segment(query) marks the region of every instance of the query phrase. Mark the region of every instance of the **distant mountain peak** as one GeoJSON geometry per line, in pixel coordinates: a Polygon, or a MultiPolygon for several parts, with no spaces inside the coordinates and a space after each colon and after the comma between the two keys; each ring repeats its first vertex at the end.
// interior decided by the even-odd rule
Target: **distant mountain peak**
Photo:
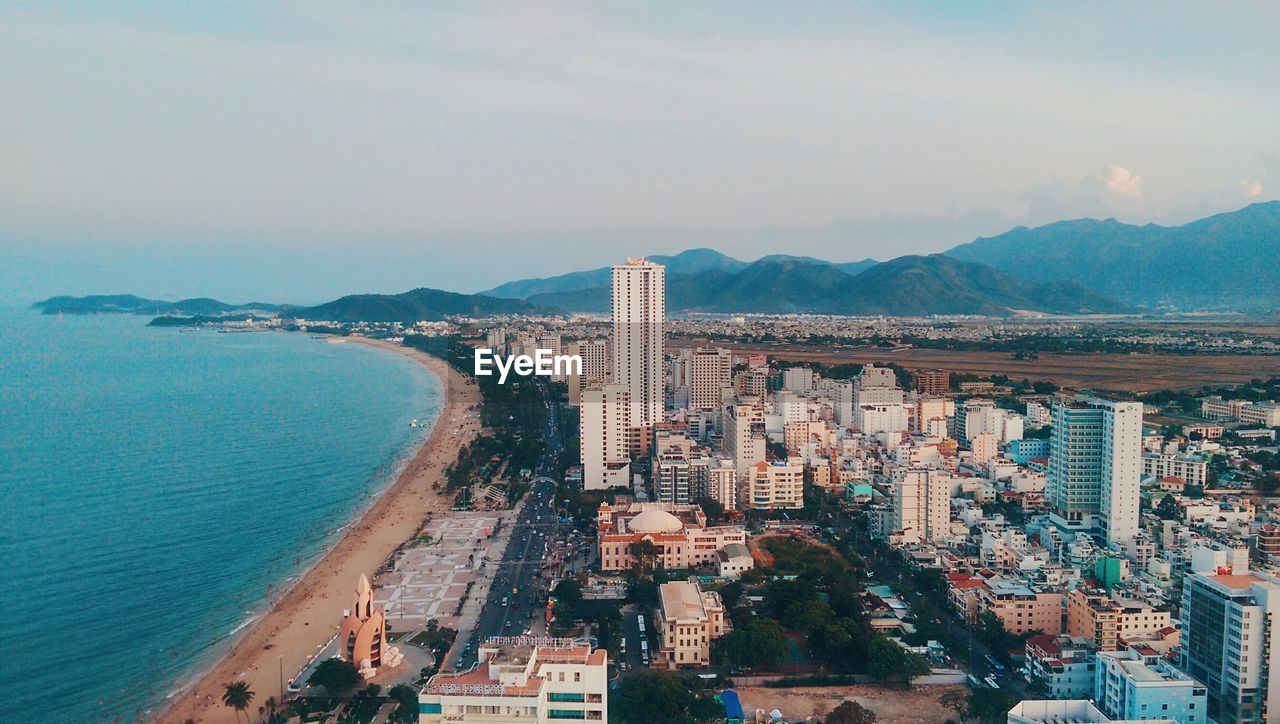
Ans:
{"type": "Polygon", "coordinates": [[[1027,279],[1041,282],[1074,281],[1128,303],[1150,309],[1262,311],[1280,309],[1280,274],[1274,273],[1280,248],[1280,201],[1266,201],[1172,227],[1157,224],[1133,225],[1112,218],[1060,221],[1033,228],[1022,227],[954,247],[945,253],[958,259],[980,262],[1027,279]]]}

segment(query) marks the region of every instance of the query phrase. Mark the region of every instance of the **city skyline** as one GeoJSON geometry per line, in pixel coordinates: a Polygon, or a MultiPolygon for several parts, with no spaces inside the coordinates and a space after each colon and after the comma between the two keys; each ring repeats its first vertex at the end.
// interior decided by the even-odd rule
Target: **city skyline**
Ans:
{"type": "Polygon", "coordinates": [[[6,6],[0,46],[11,113],[0,116],[7,171],[0,186],[0,249],[6,298],[30,300],[52,294],[127,291],[167,298],[198,296],[307,303],[356,292],[394,292],[422,285],[471,293],[517,277],[561,273],[568,256],[598,266],[629,253],[666,253],[707,245],[743,259],[793,251],[841,261],[933,252],[1011,228],[1085,216],[1171,224],[1269,199],[1280,189],[1280,153],[1268,122],[1280,109],[1261,69],[1280,64],[1269,35],[1277,10],[1267,5],[1106,8],[1104,19],[1081,16],[1071,6],[826,6],[800,14],[762,7],[585,6],[413,8],[219,7],[64,5],[6,6]]]}

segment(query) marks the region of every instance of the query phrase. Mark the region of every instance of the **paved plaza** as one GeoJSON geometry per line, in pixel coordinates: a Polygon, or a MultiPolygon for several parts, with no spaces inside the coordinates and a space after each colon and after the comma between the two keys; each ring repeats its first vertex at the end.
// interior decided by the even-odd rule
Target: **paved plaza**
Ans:
{"type": "Polygon", "coordinates": [[[465,628],[475,614],[474,605],[464,605],[461,622],[458,613],[459,601],[465,596],[469,604],[486,599],[494,564],[506,547],[516,511],[450,512],[436,516],[423,530],[431,537],[429,543],[406,548],[396,556],[394,570],[382,573],[376,578],[374,603],[385,607],[388,624],[392,630],[404,632],[425,629],[429,620],[435,619],[441,627],[456,629],[465,628]],[[467,592],[468,583],[473,587],[467,592]]]}

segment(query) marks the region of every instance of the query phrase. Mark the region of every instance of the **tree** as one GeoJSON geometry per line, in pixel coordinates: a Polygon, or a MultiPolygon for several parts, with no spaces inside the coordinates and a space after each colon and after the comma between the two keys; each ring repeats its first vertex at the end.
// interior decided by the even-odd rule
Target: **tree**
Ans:
{"type": "Polygon", "coordinates": [[[984,724],[1002,724],[1007,721],[1007,713],[1019,700],[1006,689],[990,689],[986,687],[972,690],[968,698],[966,710],[966,716],[984,724]]]}
{"type": "Polygon", "coordinates": [[[417,721],[419,717],[418,706],[418,691],[411,686],[403,684],[398,684],[390,689],[388,693],[389,698],[398,702],[399,706],[394,715],[394,720],[403,724],[410,724],[417,721]]]}
{"type": "Polygon", "coordinates": [[[554,590],[552,595],[560,602],[564,603],[571,609],[575,607],[581,601],[582,597],[581,585],[574,578],[566,578],[558,583],[554,590]]]}
{"type": "Polygon", "coordinates": [[[1005,689],[992,689],[984,687],[970,690],[954,689],[948,691],[939,698],[940,704],[957,712],[962,718],[966,718],[985,724],[1004,724],[1007,719],[1007,713],[1019,700],[1005,689]]]}
{"type": "Polygon", "coordinates": [[[788,643],[778,622],[771,619],[758,618],[752,620],[745,626],[735,629],[725,638],[724,649],[726,655],[737,667],[771,667],[788,652],[788,643]]]}
{"type": "Polygon", "coordinates": [[[939,703],[944,707],[955,711],[962,718],[967,714],[969,694],[968,690],[956,689],[951,689],[944,693],[939,699],[939,703]]]}
{"type": "MultiPolygon", "coordinates": [[[[248,686],[247,682],[235,682],[226,684],[222,698],[223,704],[236,710],[236,718],[238,722],[240,713],[247,710],[255,694],[248,686]]],[[[246,712],[246,722],[249,716],[246,712]]]]}
{"type": "Polygon", "coordinates": [[[900,671],[903,651],[898,644],[880,635],[871,641],[868,647],[868,673],[880,680],[896,674],[900,671]]]}
{"type": "Polygon", "coordinates": [[[329,693],[338,693],[350,690],[360,681],[360,674],[353,664],[338,658],[330,658],[320,664],[308,679],[308,684],[324,687],[329,693]]]}
{"type": "Polygon", "coordinates": [[[651,569],[654,565],[658,557],[659,551],[656,545],[651,540],[642,540],[631,544],[628,549],[634,561],[637,568],[641,571],[651,569]]]}
{"type": "Polygon", "coordinates": [[[721,599],[726,609],[733,609],[739,602],[744,591],[742,583],[735,581],[726,584],[719,589],[721,599]]]}
{"type": "Polygon", "coordinates": [[[976,637],[992,650],[992,655],[1008,664],[1009,658],[1008,650],[1016,646],[1020,638],[1008,632],[1000,618],[990,611],[980,614],[974,626],[974,633],[976,637]]]}
{"type": "Polygon", "coordinates": [[[1171,494],[1166,494],[1160,501],[1157,506],[1155,511],[1157,516],[1164,520],[1177,520],[1181,518],[1181,509],[1177,502],[1171,494]]]}
{"type": "Polygon", "coordinates": [[[725,511],[724,506],[718,501],[713,498],[704,496],[697,498],[694,502],[701,507],[711,524],[716,524],[723,520],[725,511]]]}
{"type": "Polygon", "coordinates": [[[818,600],[795,602],[786,608],[782,622],[788,629],[802,632],[809,635],[831,622],[835,617],[830,605],[824,601],[818,600]]]}
{"type": "Polygon", "coordinates": [[[779,578],[767,584],[763,597],[764,604],[772,617],[778,619],[782,619],[788,608],[793,604],[817,599],[817,592],[813,585],[806,585],[794,580],[788,580],[779,578]]]}
{"type": "Polygon", "coordinates": [[[825,724],[876,724],[876,716],[873,711],[852,700],[846,700],[829,713],[825,719],[825,724]]]}
{"type": "Polygon", "coordinates": [[[619,679],[617,689],[610,693],[607,721],[625,724],[638,724],[656,721],[691,724],[709,718],[723,718],[723,711],[710,696],[698,696],[678,677],[670,672],[646,670],[619,679]],[[717,706],[713,710],[708,704],[717,706]]]}
{"type": "Polygon", "coordinates": [[[909,684],[912,678],[928,673],[930,669],[926,661],[921,657],[907,650],[897,643],[885,637],[881,636],[872,640],[868,647],[868,673],[882,680],[891,677],[901,676],[909,684]]]}

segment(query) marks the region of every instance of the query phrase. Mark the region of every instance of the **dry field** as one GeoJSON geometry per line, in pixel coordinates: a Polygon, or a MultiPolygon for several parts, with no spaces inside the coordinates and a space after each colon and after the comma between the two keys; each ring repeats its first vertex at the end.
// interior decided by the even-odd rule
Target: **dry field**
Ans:
{"type": "Polygon", "coordinates": [[[739,697],[749,721],[753,710],[762,709],[766,712],[778,708],[789,721],[804,718],[821,719],[846,699],[852,699],[875,712],[878,724],[939,724],[949,719],[958,720],[957,712],[943,707],[938,700],[947,690],[964,687],[946,686],[916,686],[906,689],[896,686],[884,686],[869,684],[823,687],[801,687],[785,689],[750,686],[738,688],[739,697]]]}
{"type": "MultiPolygon", "coordinates": [[[[844,349],[795,345],[756,345],[724,344],[738,353],[763,353],[774,359],[816,362],[826,364],[859,363],[896,363],[909,369],[938,368],[953,372],[981,375],[1002,374],[1016,380],[1051,381],[1063,387],[1107,390],[1148,391],[1160,389],[1197,389],[1202,386],[1245,383],[1252,379],[1280,376],[1280,356],[1129,354],[1041,354],[1038,360],[1013,360],[1007,352],[959,351],[928,349],[908,349],[890,352],[864,349],[844,349]]],[[[699,346],[683,340],[670,340],[672,346],[699,346]]]]}

